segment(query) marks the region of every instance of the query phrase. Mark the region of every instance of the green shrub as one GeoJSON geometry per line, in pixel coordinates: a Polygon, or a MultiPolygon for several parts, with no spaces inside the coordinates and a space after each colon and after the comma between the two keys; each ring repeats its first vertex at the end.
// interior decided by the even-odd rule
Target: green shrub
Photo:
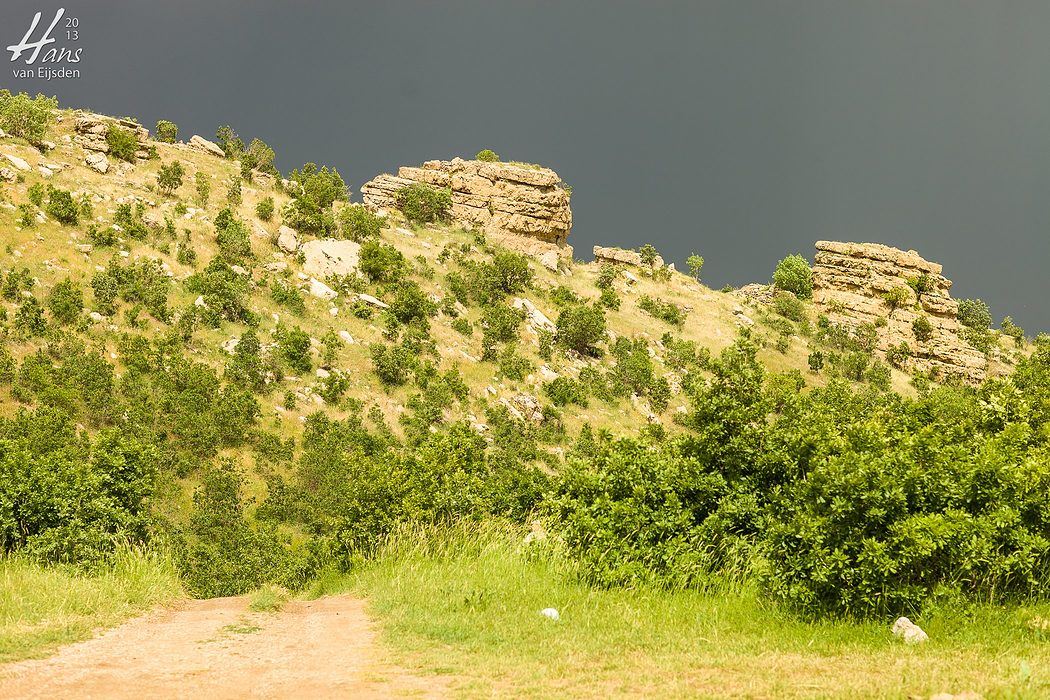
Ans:
{"type": "Polygon", "coordinates": [[[704,264],[704,257],[694,253],[687,258],[686,262],[692,275],[698,283],[700,280],[700,274],[704,264]]]}
{"type": "Polygon", "coordinates": [[[558,316],[556,340],[559,345],[585,355],[596,355],[599,351],[596,345],[604,338],[606,331],[606,321],[604,313],[599,306],[578,305],[563,309],[558,316]]]}
{"type": "Polygon", "coordinates": [[[621,302],[620,298],[612,288],[605,288],[600,290],[599,300],[599,304],[607,309],[617,310],[621,307],[621,302]]]}
{"type": "Polygon", "coordinates": [[[980,299],[962,299],[958,305],[958,312],[957,317],[960,323],[969,328],[982,331],[990,329],[992,322],[992,315],[989,307],[985,302],[980,299]]]}
{"type": "Polygon", "coordinates": [[[42,335],[46,331],[47,327],[43,314],[43,310],[39,302],[33,297],[27,297],[21,303],[15,317],[15,327],[21,329],[29,335],[34,336],[42,335]]]}
{"type": "MultiPolygon", "coordinates": [[[[231,215],[223,218],[221,211],[215,220],[216,234],[216,240],[219,250],[219,258],[230,264],[238,264],[253,258],[250,235],[246,227],[242,222],[231,215]]],[[[225,208],[222,212],[229,212],[225,208]]]]}
{"type": "Polygon", "coordinates": [[[161,191],[169,195],[183,185],[184,169],[180,161],[177,160],[167,165],[161,165],[157,176],[158,186],[161,191]]]}
{"type": "Polygon", "coordinates": [[[903,341],[895,346],[891,346],[886,352],[886,359],[889,364],[898,368],[902,368],[908,359],[912,354],[912,350],[907,343],[903,341]]]}
{"type": "Polygon", "coordinates": [[[80,210],[78,205],[74,201],[70,192],[49,186],[48,189],[48,200],[46,211],[50,216],[59,222],[66,225],[76,225],[79,221],[80,210]]]}
{"type": "Polygon", "coordinates": [[[138,141],[135,133],[129,129],[120,126],[114,123],[109,125],[106,136],[106,140],[109,147],[109,154],[118,159],[132,163],[136,162],[138,147],[138,141]]]}
{"type": "Polygon", "coordinates": [[[481,324],[483,330],[482,349],[482,358],[488,360],[496,359],[496,346],[501,343],[512,343],[517,341],[520,327],[525,318],[524,312],[501,303],[489,305],[483,308],[481,324]]]}
{"type": "Polygon", "coordinates": [[[272,219],[275,207],[273,198],[268,196],[256,204],[256,214],[262,221],[269,221],[272,219]]]}
{"type": "Polygon", "coordinates": [[[278,346],[282,357],[292,370],[301,374],[309,373],[312,367],[310,335],[300,328],[296,327],[289,329],[282,329],[277,336],[278,346]]]}
{"type": "Polygon", "coordinates": [[[452,204],[451,191],[447,189],[438,189],[424,183],[416,183],[399,189],[395,194],[395,201],[397,206],[411,222],[422,224],[434,222],[443,222],[449,220],[452,204]]]}
{"type": "Polygon", "coordinates": [[[340,209],[337,219],[340,233],[342,237],[360,243],[370,239],[379,237],[384,223],[384,219],[374,214],[361,204],[350,204],[340,209]]]}
{"type": "Polygon", "coordinates": [[[47,300],[48,309],[54,319],[62,325],[68,325],[73,323],[79,318],[84,302],[82,292],[77,285],[67,278],[54,286],[47,300]]]}
{"type": "Polygon", "coordinates": [[[609,263],[602,263],[599,269],[599,273],[596,280],[595,284],[597,288],[603,290],[612,288],[613,282],[617,275],[618,271],[618,267],[609,263]]]}
{"type": "Polygon", "coordinates": [[[774,311],[779,315],[790,320],[800,323],[806,321],[806,307],[804,303],[793,294],[788,292],[780,291],[775,294],[774,299],[774,311]]]}
{"type": "Polygon", "coordinates": [[[404,384],[407,380],[411,371],[415,365],[415,355],[408,349],[402,346],[388,346],[380,343],[376,343],[369,346],[374,371],[384,386],[398,386],[404,384]]]}
{"type": "Polygon", "coordinates": [[[233,128],[227,125],[217,128],[216,137],[218,144],[225,154],[227,158],[232,159],[238,158],[245,149],[244,141],[237,134],[233,128]]]}
{"type": "Polygon", "coordinates": [[[812,299],[812,272],[806,259],[800,255],[791,255],[778,262],[773,277],[774,285],[779,289],[791,292],[801,299],[812,299]]]}
{"type": "Polygon", "coordinates": [[[489,149],[484,149],[475,154],[475,160],[485,162],[499,162],[500,160],[499,156],[493,151],[489,149]]]}
{"type": "Polygon", "coordinates": [[[453,320],[451,324],[452,329],[465,336],[471,336],[473,333],[473,325],[465,318],[461,317],[453,320]]]}
{"type": "Polygon", "coordinates": [[[42,182],[35,182],[27,188],[27,197],[32,204],[41,209],[43,206],[46,190],[42,182]]]}
{"type": "Polygon", "coordinates": [[[1000,332],[1004,335],[1013,339],[1017,348],[1023,348],[1025,340],[1025,333],[1023,329],[1015,324],[1010,316],[1005,316],[1000,325],[1000,332]]]}
{"type": "Polygon", "coordinates": [[[920,342],[926,342],[933,336],[933,327],[929,319],[924,315],[916,317],[912,324],[912,329],[914,337],[920,342]]]}
{"type": "Polygon", "coordinates": [[[400,280],[407,273],[407,263],[403,255],[394,247],[380,243],[374,240],[369,240],[362,244],[359,254],[359,270],[372,282],[392,283],[400,280]]]}
{"type": "Polygon", "coordinates": [[[655,266],[659,255],[658,250],[651,244],[644,244],[639,250],[639,252],[642,264],[651,268],[655,266]]]}
{"type": "Polygon", "coordinates": [[[175,143],[177,139],[178,129],[177,125],[170,121],[164,120],[158,120],[155,127],[156,136],[159,141],[167,143],[175,143]]]}
{"type": "Polygon", "coordinates": [[[231,176],[228,182],[227,187],[226,201],[233,207],[236,208],[240,206],[242,202],[242,178],[238,176],[231,176]]]}
{"type": "Polygon", "coordinates": [[[52,122],[54,111],[58,109],[58,102],[56,98],[48,98],[39,93],[34,99],[25,93],[12,94],[9,90],[0,89],[0,126],[5,132],[24,139],[34,145],[41,145],[52,122]]]}
{"type": "Polygon", "coordinates": [[[890,307],[891,311],[906,306],[911,299],[911,295],[907,289],[903,287],[896,287],[882,294],[882,298],[890,307]]]}
{"type": "Polygon", "coordinates": [[[207,175],[202,172],[197,172],[195,176],[195,188],[196,190],[195,201],[198,206],[202,208],[206,207],[210,199],[211,185],[210,180],[207,175]]]}
{"type": "Polygon", "coordinates": [[[914,291],[918,296],[933,291],[935,287],[934,279],[926,273],[923,273],[918,276],[908,278],[907,283],[914,291]]]}
{"type": "Polygon", "coordinates": [[[647,313],[666,322],[679,327],[683,325],[687,314],[679,307],[671,302],[666,302],[660,299],[656,299],[646,295],[642,295],[638,302],[638,306],[647,313]]]}
{"type": "Polygon", "coordinates": [[[283,306],[296,315],[303,315],[306,311],[305,301],[303,296],[299,290],[291,284],[284,280],[277,280],[271,287],[271,297],[273,301],[283,306]]]}

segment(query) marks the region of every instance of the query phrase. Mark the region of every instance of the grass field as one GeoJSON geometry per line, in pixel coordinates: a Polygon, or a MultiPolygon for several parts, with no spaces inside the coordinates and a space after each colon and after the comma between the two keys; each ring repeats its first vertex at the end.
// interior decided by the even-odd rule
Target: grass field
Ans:
{"type": "Polygon", "coordinates": [[[1050,693],[1050,637],[1030,622],[1050,617],[1048,606],[1016,608],[974,607],[964,611],[935,611],[915,620],[931,634],[929,644],[907,647],[889,633],[892,620],[806,622],[767,605],[747,584],[720,591],[596,590],[581,583],[562,557],[523,548],[519,533],[487,529],[442,535],[403,532],[374,563],[363,566],[355,575],[321,578],[311,593],[316,596],[350,589],[366,596],[397,662],[423,673],[451,676],[454,697],[581,698],[630,697],[853,697],[927,698],[940,693],[976,693],[985,698],[1047,697],[1050,693]],[[547,606],[559,609],[561,620],[553,623],[538,613],[547,606]]]}
{"type": "Polygon", "coordinates": [[[125,548],[116,554],[111,568],[103,573],[89,575],[70,568],[40,565],[18,557],[0,558],[0,662],[45,656],[59,646],[88,638],[98,629],[114,626],[131,616],[181,596],[182,590],[174,565],[164,556],[125,548]]]}

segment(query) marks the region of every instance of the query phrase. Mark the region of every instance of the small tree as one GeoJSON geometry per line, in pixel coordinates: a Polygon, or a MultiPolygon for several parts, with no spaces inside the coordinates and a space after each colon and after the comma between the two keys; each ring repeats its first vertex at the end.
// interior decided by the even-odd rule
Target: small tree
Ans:
{"type": "Polygon", "coordinates": [[[240,206],[242,199],[242,190],[241,186],[242,182],[240,176],[232,176],[229,181],[227,192],[227,200],[232,206],[236,207],[240,206]]]}
{"type": "Polygon", "coordinates": [[[272,197],[268,196],[259,202],[256,207],[256,213],[258,217],[264,221],[271,221],[274,211],[274,201],[272,197]]]}
{"type": "Polygon", "coordinates": [[[556,339],[559,345],[572,349],[582,354],[593,355],[597,353],[596,344],[604,337],[606,330],[606,320],[603,310],[596,306],[580,305],[564,309],[559,315],[557,323],[557,332],[556,339]]]}
{"type": "Polygon", "coordinates": [[[342,237],[360,243],[368,239],[379,237],[384,220],[371,212],[361,204],[350,204],[339,210],[337,218],[338,227],[342,237]]]}
{"type": "Polygon", "coordinates": [[[70,192],[49,186],[48,189],[48,203],[46,209],[47,213],[61,223],[67,225],[76,225],[79,220],[79,207],[74,201],[70,192]]]}
{"type": "Polygon", "coordinates": [[[48,98],[39,93],[34,99],[25,93],[13,94],[4,88],[0,92],[0,128],[11,134],[25,139],[32,144],[39,145],[43,140],[52,121],[54,111],[58,109],[58,102],[56,98],[48,98]]]}
{"type": "Polygon", "coordinates": [[[206,207],[209,201],[211,188],[210,180],[207,175],[202,172],[197,172],[195,176],[196,184],[196,195],[195,200],[198,206],[202,208],[206,207]]]}
{"type": "Polygon", "coordinates": [[[448,221],[452,205],[451,192],[448,188],[439,189],[423,183],[417,183],[405,187],[397,191],[395,198],[396,204],[411,222],[423,224],[439,221],[448,221]]]}
{"type": "Polygon", "coordinates": [[[917,317],[912,324],[913,333],[916,339],[920,342],[925,342],[931,338],[933,334],[933,327],[927,316],[923,315],[917,317]]]}
{"type": "Polygon", "coordinates": [[[128,162],[134,163],[136,159],[138,148],[138,141],[134,132],[114,124],[110,124],[106,136],[106,140],[109,147],[109,153],[119,159],[128,162]]]}
{"type": "Polygon", "coordinates": [[[700,273],[704,264],[704,258],[698,254],[694,253],[687,258],[686,263],[692,275],[698,283],[700,280],[700,273]]]}
{"type": "Polygon", "coordinates": [[[891,312],[906,305],[911,297],[909,291],[903,287],[895,287],[882,295],[883,300],[890,306],[891,312]]]}
{"type": "Polygon", "coordinates": [[[801,299],[812,299],[812,272],[806,259],[800,255],[795,254],[787,257],[778,262],[773,277],[774,285],[783,290],[792,292],[801,299]]]}
{"type": "Polygon", "coordinates": [[[485,162],[500,162],[500,157],[495,152],[489,149],[484,149],[476,153],[475,160],[485,162]]]}
{"type": "Polygon", "coordinates": [[[638,250],[643,264],[649,267],[654,267],[659,256],[658,250],[651,244],[645,244],[638,250]]]}
{"type": "Polygon", "coordinates": [[[180,161],[177,160],[167,165],[161,165],[157,176],[158,186],[161,191],[170,195],[183,184],[184,169],[180,161]]]}
{"type": "Polygon", "coordinates": [[[964,299],[959,302],[957,318],[963,325],[976,330],[986,330],[990,328],[992,321],[992,315],[989,307],[985,302],[979,299],[964,299]]]}
{"type": "Polygon", "coordinates": [[[1024,330],[1013,322],[1011,316],[1006,316],[1001,323],[1000,328],[1000,332],[1005,335],[1014,339],[1016,348],[1023,347],[1025,340],[1025,334],[1024,330]]]}
{"type": "Polygon", "coordinates": [[[164,120],[159,120],[156,124],[155,129],[157,140],[167,143],[175,143],[177,138],[178,129],[177,125],[170,121],[164,120]]]}
{"type": "Polygon", "coordinates": [[[59,324],[66,325],[74,323],[80,315],[83,304],[83,296],[79,287],[68,278],[55,285],[47,300],[47,307],[52,316],[59,324]]]}

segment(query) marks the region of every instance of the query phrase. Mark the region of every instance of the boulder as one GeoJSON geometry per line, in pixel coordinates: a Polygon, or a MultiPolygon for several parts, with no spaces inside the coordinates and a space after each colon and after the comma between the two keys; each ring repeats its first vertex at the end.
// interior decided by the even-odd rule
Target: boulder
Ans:
{"type": "Polygon", "coordinates": [[[303,268],[306,273],[324,278],[333,275],[347,275],[355,273],[358,267],[360,246],[357,242],[348,240],[322,239],[309,241],[302,245],[304,260],[303,268]]]}
{"type": "Polygon", "coordinates": [[[893,635],[901,639],[908,644],[918,644],[928,641],[928,635],[919,627],[913,623],[906,617],[900,617],[894,623],[891,630],[893,635]]]}
{"type": "Polygon", "coordinates": [[[188,143],[189,148],[221,158],[225,158],[225,152],[215,143],[195,134],[191,138],[188,143]]]}
{"type": "Polygon", "coordinates": [[[297,249],[299,244],[298,236],[294,230],[284,225],[279,227],[277,243],[280,248],[290,253],[294,253],[297,249]]]}
{"type": "Polygon", "coordinates": [[[137,143],[135,157],[142,160],[149,159],[150,146],[148,130],[136,122],[126,119],[117,119],[92,113],[80,112],[74,121],[75,135],[73,141],[86,150],[102,153],[108,153],[110,148],[106,137],[111,129],[120,128],[130,132],[134,135],[137,143]]]}
{"type": "Polygon", "coordinates": [[[388,309],[389,305],[375,297],[368,294],[361,293],[357,295],[357,299],[377,308],[384,309],[388,309]]]}
{"type": "Polygon", "coordinates": [[[17,169],[23,171],[31,171],[31,166],[27,161],[17,156],[5,153],[4,155],[9,162],[17,169]]]}
{"type": "Polygon", "coordinates": [[[539,256],[539,261],[543,266],[552,271],[558,271],[560,258],[556,252],[552,250],[544,253],[539,256]]]}
{"type": "Polygon", "coordinates": [[[86,164],[93,169],[102,174],[106,174],[110,167],[108,159],[103,153],[93,152],[87,155],[85,159],[86,164]]]}
{"type": "Polygon", "coordinates": [[[312,296],[327,300],[333,299],[338,296],[338,293],[319,280],[311,278],[310,281],[309,291],[312,296]]]}
{"type": "MultiPolygon", "coordinates": [[[[592,250],[596,262],[601,263],[621,264],[637,267],[649,267],[642,262],[641,254],[637,251],[613,247],[606,247],[595,245],[592,250]]],[[[662,257],[657,256],[653,267],[664,267],[664,262],[662,257]]]]}
{"type": "Polygon", "coordinates": [[[522,310],[526,315],[527,322],[535,329],[540,329],[552,332],[556,332],[556,325],[537,308],[529,299],[515,298],[512,303],[513,308],[522,310]]]}
{"type": "Polygon", "coordinates": [[[13,182],[17,179],[17,175],[14,171],[9,168],[4,167],[0,169],[0,180],[9,182],[13,182]]]}

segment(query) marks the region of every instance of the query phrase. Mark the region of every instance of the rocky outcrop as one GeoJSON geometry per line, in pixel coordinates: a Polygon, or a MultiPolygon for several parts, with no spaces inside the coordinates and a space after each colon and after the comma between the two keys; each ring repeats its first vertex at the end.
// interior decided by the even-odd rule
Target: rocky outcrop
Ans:
{"type": "Polygon", "coordinates": [[[983,354],[966,343],[961,337],[962,326],[957,319],[958,303],[949,296],[951,281],[942,276],[942,265],[925,260],[914,251],[905,251],[879,244],[818,241],[813,271],[814,303],[831,321],[854,329],[865,322],[876,326],[878,334],[878,350],[884,352],[905,342],[912,354],[905,362],[905,368],[913,372],[930,372],[942,378],[955,375],[973,384],[984,380],[988,362],[983,354]],[[920,341],[915,335],[912,324],[921,315],[929,321],[932,331],[928,338],[920,341]],[[900,296],[899,303],[893,304],[884,297],[891,292],[900,296]]]}
{"type": "Polygon", "coordinates": [[[567,241],[572,223],[569,192],[554,171],[544,168],[495,162],[469,161],[457,158],[450,161],[431,160],[419,167],[401,167],[396,175],[380,175],[361,187],[364,203],[373,209],[396,209],[395,195],[401,188],[417,183],[425,183],[438,187],[450,189],[452,197],[452,217],[459,223],[479,228],[488,235],[509,241],[509,246],[537,256],[552,250],[571,256],[567,241]]]}
{"type": "Polygon", "coordinates": [[[225,158],[225,152],[216,144],[198,135],[193,135],[187,145],[192,149],[196,150],[221,158],[225,158]]]}
{"type": "MultiPolygon", "coordinates": [[[[638,267],[648,267],[643,262],[641,254],[637,251],[624,249],[613,247],[606,247],[595,245],[592,250],[596,263],[607,263],[628,265],[638,267]]],[[[657,255],[653,267],[664,267],[664,262],[661,256],[657,255]]]]}
{"type": "Polygon", "coordinates": [[[106,139],[111,128],[117,127],[125,129],[133,133],[137,142],[136,158],[141,159],[148,159],[150,151],[149,136],[148,130],[136,122],[125,119],[115,119],[101,115],[90,113],[81,113],[74,119],[74,127],[75,131],[74,142],[86,150],[102,153],[109,153],[110,147],[106,139]]]}
{"type": "Polygon", "coordinates": [[[303,243],[301,247],[304,257],[303,270],[308,274],[317,276],[324,279],[332,275],[343,276],[353,274],[358,268],[360,245],[352,240],[319,239],[303,243]]]}

